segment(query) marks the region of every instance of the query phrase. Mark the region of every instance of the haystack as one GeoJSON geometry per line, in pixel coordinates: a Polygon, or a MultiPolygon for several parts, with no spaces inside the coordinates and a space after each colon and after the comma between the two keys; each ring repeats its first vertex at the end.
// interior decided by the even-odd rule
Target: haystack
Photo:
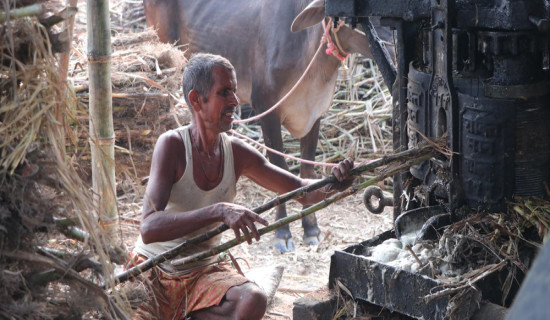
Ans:
{"type": "MultiPolygon", "coordinates": [[[[78,73],[86,62],[85,58],[72,65],[73,84],[65,93],[59,73],[59,62],[56,52],[65,50],[68,46],[65,34],[57,24],[72,15],[56,8],[57,3],[39,3],[36,12],[15,17],[20,7],[32,5],[31,1],[11,2],[12,7],[0,8],[1,13],[9,13],[0,28],[0,241],[0,280],[3,284],[0,294],[0,318],[21,319],[46,319],[94,317],[127,318],[129,306],[124,297],[114,291],[110,297],[104,289],[109,286],[107,279],[113,272],[113,255],[94,214],[85,161],[89,153],[87,134],[87,100],[85,72],[78,73]]],[[[119,173],[135,180],[145,176],[155,135],[179,124],[172,115],[179,100],[178,90],[184,58],[181,52],[168,45],[159,44],[147,32],[130,39],[115,39],[113,86],[117,137],[119,173]]],[[[77,47],[75,51],[85,56],[84,51],[77,47]]]]}

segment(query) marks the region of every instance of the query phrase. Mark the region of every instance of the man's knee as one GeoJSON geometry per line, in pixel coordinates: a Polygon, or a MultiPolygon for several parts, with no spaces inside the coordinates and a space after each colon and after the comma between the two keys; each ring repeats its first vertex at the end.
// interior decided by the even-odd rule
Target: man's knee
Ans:
{"type": "Polygon", "coordinates": [[[250,282],[242,285],[240,299],[238,300],[237,313],[239,319],[261,319],[265,313],[267,308],[267,297],[264,291],[255,284],[250,282]]]}

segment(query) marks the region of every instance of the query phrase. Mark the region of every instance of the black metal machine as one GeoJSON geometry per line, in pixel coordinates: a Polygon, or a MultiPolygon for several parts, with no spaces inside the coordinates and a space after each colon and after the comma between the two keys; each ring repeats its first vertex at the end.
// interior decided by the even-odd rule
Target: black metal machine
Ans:
{"type": "Polygon", "coordinates": [[[514,196],[545,196],[550,182],[550,93],[549,80],[550,0],[326,0],[326,14],[335,20],[342,19],[353,26],[361,26],[369,39],[373,56],[393,96],[393,146],[395,151],[414,148],[426,137],[446,137],[448,146],[453,153],[451,158],[433,159],[414,167],[408,172],[394,177],[394,218],[419,208],[441,206],[445,207],[451,221],[456,219],[457,209],[464,206],[474,209],[489,211],[503,210],[507,201],[514,196]],[[380,18],[380,24],[393,29],[396,57],[395,66],[370,23],[373,17],[380,18]]]}
{"type": "Polygon", "coordinates": [[[394,150],[414,148],[423,138],[445,136],[454,155],[451,161],[427,162],[415,167],[408,173],[394,178],[395,217],[404,211],[419,207],[445,203],[452,213],[454,208],[463,205],[486,210],[499,210],[512,195],[545,195],[545,184],[550,178],[550,103],[548,79],[548,70],[550,66],[549,43],[550,21],[550,1],[546,0],[326,0],[326,14],[336,19],[344,19],[353,25],[361,24],[371,42],[373,55],[394,98],[393,127],[394,150]],[[393,28],[396,47],[395,67],[381,43],[372,40],[377,36],[368,19],[381,16],[381,24],[393,28]],[[410,177],[414,183],[403,186],[410,177]],[[401,196],[408,193],[407,201],[401,196]]]}

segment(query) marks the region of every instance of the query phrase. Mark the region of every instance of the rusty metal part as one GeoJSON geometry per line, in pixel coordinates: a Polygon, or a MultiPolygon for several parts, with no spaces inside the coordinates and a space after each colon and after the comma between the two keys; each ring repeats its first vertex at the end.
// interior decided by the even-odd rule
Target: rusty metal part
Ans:
{"type": "Polygon", "coordinates": [[[363,194],[363,202],[365,206],[370,212],[374,214],[381,214],[386,206],[393,206],[393,198],[385,197],[382,190],[378,187],[374,186],[371,186],[366,188],[363,194]]]}

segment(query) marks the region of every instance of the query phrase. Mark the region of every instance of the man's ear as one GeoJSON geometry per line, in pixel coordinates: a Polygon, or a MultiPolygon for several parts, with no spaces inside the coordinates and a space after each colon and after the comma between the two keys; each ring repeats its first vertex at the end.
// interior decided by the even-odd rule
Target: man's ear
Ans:
{"type": "Polygon", "coordinates": [[[197,91],[193,89],[189,92],[188,97],[189,101],[191,105],[189,106],[194,109],[192,110],[194,111],[199,111],[201,108],[202,97],[200,93],[197,91]]]}

